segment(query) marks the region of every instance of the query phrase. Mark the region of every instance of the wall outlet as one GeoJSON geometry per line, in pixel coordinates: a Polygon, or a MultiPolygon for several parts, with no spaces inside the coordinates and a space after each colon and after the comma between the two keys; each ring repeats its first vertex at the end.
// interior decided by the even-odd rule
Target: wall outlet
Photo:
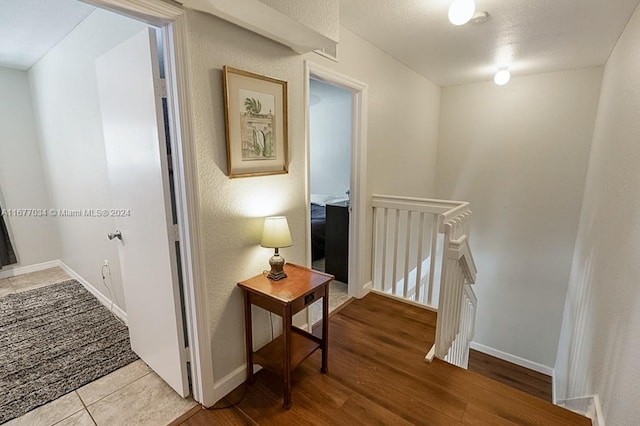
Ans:
{"type": "Polygon", "coordinates": [[[108,267],[109,267],[109,260],[107,259],[106,258],[103,262],[103,266],[108,267]]]}

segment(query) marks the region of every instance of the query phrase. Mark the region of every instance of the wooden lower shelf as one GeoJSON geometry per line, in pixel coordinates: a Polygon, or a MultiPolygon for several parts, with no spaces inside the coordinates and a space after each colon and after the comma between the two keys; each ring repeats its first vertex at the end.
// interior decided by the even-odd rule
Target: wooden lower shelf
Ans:
{"type": "MultiPolygon", "coordinates": [[[[284,339],[282,334],[275,339],[257,351],[253,355],[253,362],[260,365],[268,370],[281,373],[283,369],[284,353],[284,339]]],[[[291,330],[290,335],[291,341],[291,357],[290,370],[294,369],[317,349],[320,348],[320,345],[306,337],[291,330]]]]}

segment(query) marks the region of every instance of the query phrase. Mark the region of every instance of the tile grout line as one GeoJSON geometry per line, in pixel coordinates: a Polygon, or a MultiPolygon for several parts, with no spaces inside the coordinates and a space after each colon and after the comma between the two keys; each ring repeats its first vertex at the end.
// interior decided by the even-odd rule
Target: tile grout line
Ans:
{"type": "Polygon", "coordinates": [[[76,390],[74,391],[81,402],[85,410],[91,419],[94,424],[95,425],[97,426],[97,422],[96,421],[89,410],[87,406],[78,392],[78,390],[76,390]]]}
{"type": "MultiPolygon", "coordinates": [[[[56,421],[51,425],[53,426],[57,425],[84,410],[86,411],[85,408],[81,409],[78,410],[71,413],[65,417],[57,421],[56,421]]],[[[45,406],[59,400],[60,399],[65,397],[66,395],[65,395],[44,405],[36,408],[37,409],[45,406]]],[[[17,418],[16,419],[22,418],[30,413],[35,410],[35,409],[28,412],[17,418]]],[[[73,393],[76,393],[76,397],[80,400],[84,408],[84,405],[81,399],[78,394],[74,390],[73,393]]],[[[71,392],[68,394],[67,395],[71,394],[71,392]]]]}
{"type": "MultiPolygon", "coordinates": [[[[93,405],[114,394],[120,391],[126,387],[136,382],[150,374],[154,371],[150,369],[148,372],[138,377],[134,380],[127,383],[107,394],[94,401],[89,404],[89,406],[93,405]]],[[[84,406],[84,403],[85,404],[79,394],[78,394],[84,406]]],[[[88,410],[88,406],[85,405],[87,409],[88,410]]]]}
{"type": "Polygon", "coordinates": [[[17,293],[16,289],[13,285],[13,284],[10,279],[11,278],[8,278],[6,279],[9,284],[10,288],[11,287],[13,295],[17,293]]]}

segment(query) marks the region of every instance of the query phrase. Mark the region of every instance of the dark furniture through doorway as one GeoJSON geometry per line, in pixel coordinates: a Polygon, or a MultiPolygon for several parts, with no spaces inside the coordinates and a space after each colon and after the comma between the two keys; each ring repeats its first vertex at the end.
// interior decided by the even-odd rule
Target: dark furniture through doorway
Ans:
{"type": "Polygon", "coordinates": [[[349,238],[349,201],[334,203],[326,205],[326,229],[325,252],[325,272],[334,275],[336,280],[344,283],[348,283],[349,238]]]}

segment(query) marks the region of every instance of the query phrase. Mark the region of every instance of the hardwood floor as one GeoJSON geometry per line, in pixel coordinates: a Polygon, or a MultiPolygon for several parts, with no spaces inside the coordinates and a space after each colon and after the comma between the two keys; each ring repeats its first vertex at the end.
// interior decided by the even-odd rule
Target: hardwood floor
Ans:
{"type": "Polygon", "coordinates": [[[293,373],[293,407],[287,411],[282,408],[282,392],[280,378],[263,370],[256,375],[256,382],[249,386],[242,385],[219,404],[228,404],[239,401],[235,406],[222,410],[201,410],[181,424],[189,426],[221,424],[232,425],[280,425],[301,424],[324,425],[385,425],[389,424],[448,425],[462,424],[507,425],[591,425],[589,420],[545,401],[471,371],[464,370],[438,360],[428,365],[422,358],[433,342],[436,314],[371,293],[363,299],[354,301],[332,316],[330,325],[329,374],[319,374],[321,357],[318,351],[299,366],[293,373]]]}
{"type": "Polygon", "coordinates": [[[468,369],[495,380],[550,402],[552,401],[552,380],[550,376],[530,370],[472,349],[470,352],[469,359],[468,369]]]}

